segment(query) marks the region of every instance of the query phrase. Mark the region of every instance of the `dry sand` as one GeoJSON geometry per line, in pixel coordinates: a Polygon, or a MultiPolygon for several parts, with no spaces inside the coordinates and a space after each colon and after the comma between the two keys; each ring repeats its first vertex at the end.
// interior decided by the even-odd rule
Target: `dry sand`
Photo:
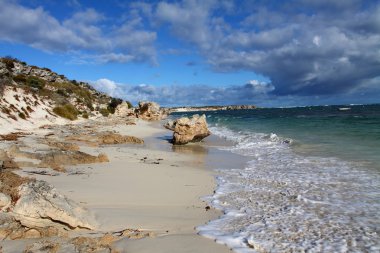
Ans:
{"type": "Polygon", "coordinates": [[[217,217],[220,213],[214,209],[206,210],[207,204],[200,200],[201,196],[212,194],[215,184],[212,171],[205,168],[205,155],[190,152],[184,153],[172,151],[171,146],[163,137],[171,135],[168,131],[148,122],[138,121],[136,125],[101,126],[101,130],[114,130],[122,134],[131,135],[148,140],[142,145],[120,145],[101,147],[91,147],[81,146],[81,150],[91,154],[106,153],[110,159],[109,163],[74,166],[70,169],[76,175],[62,174],[55,176],[36,175],[37,178],[49,182],[70,198],[88,208],[98,218],[100,231],[115,231],[131,228],[154,232],[154,237],[137,240],[123,239],[115,243],[115,247],[121,252],[178,252],[231,252],[226,246],[220,245],[209,239],[197,235],[195,227],[217,217]]]}

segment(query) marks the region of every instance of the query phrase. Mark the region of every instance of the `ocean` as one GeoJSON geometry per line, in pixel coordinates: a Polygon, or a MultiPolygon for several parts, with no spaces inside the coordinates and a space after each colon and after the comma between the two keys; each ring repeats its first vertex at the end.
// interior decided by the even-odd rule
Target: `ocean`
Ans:
{"type": "MultiPolygon", "coordinates": [[[[215,168],[217,187],[214,194],[204,198],[214,207],[223,211],[223,216],[197,228],[200,234],[227,245],[237,252],[380,252],[380,105],[351,105],[349,106],[323,106],[284,108],[272,108],[249,110],[198,112],[206,114],[210,129],[213,134],[232,143],[228,146],[212,147],[243,156],[249,162],[226,168],[215,168]]],[[[175,113],[171,117],[189,116],[197,112],[175,113]]]]}

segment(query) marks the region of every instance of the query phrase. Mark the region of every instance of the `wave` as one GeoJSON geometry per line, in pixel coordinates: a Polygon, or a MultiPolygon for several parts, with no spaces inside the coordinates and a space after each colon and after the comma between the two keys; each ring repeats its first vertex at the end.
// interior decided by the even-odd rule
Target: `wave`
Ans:
{"type": "Polygon", "coordinates": [[[347,162],[336,158],[308,157],[296,154],[292,149],[292,140],[272,134],[256,133],[240,131],[236,132],[224,127],[210,127],[214,134],[235,143],[233,147],[222,147],[237,154],[251,157],[245,168],[218,170],[218,175],[216,179],[218,185],[214,195],[206,198],[214,207],[223,210],[224,215],[217,219],[197,228],[201,235],[214,239],[218,242],[226,244],[237,252],[291,252],[295,251],[322,252],[376,252],[380,250],[380,176],[378,171],[369,169],[358,163],[347,162]]]}

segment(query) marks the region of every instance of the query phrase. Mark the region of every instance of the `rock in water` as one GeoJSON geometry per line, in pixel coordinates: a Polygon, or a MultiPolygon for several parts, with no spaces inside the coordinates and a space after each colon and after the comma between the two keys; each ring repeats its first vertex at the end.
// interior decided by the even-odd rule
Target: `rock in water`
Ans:
{"type": "Polygon", "coordinates": [[[192,118],[183,117],[172,122],[168,122],[165,126],[167,128],[174,131],[173,136],[173,144],[180,145],[186,144],[190,142],[196,142],[200,141],[211,134],[208,128],[205,115],[200,116],[194,114],[192,118]]]}
{"type": "Polygon", "coordinates": [[[32,228],[55,226],[60,225],[72,229],[79,228],[94,229],[96,223],[94,218],[84,209],[58,192],[55,188],[44,181],[34,181],[24,184],[19,187],[19,193],[20,197],[17,201],[13,209],[13,213],[16,220],[20,221],[21,224],[27,227],[32,228]]]}
{"type": "Polygon", "coordinates": [[[138,117],[145,120],[160,120],[166,117],[167,115],[166,111],[160,108],[159,104],[158,104],[154,102],[139,102],[138,107],[136,110],[138,117]]]}

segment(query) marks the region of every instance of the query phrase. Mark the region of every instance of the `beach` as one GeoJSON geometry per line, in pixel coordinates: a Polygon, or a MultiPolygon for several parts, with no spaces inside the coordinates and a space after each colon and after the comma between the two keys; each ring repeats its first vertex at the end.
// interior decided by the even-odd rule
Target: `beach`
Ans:
{"type": "MultiPolygon", "coordinates": [[[[82,236],[91,233],[112,233],[129,229],[139,229],[142,239],[121,238],[112,244],[112,249],[118,252],[231,252],[227,247],[204,237],[197,235],[196,227],[218,217],[221,213],[210,207],[199,198],[211,194],[215,188],[215,184],[213,171],[205,166],[205,155],[200,152],[174,152],[167,138],[172,133],[159,126],[160,124],[143,121],[137,121],[136,125],[94,123],[93,125],[86,123],[87,127],[97,132],[112,131],[125,135],[131,135],[146,140],[144,144],[123,144],[92,147],[78,143],[82,152],[96,155],[102,152],[108,156],[109,162],[78,165],[66,167],[67,172],[61,173],[45,168],[33,168],[34,172],[41,170],[51,175],[34,173],[33,177],[39,180],[43,180],[54,186],[58,191],[87,209],[95,216],[97,227],[94,231],[79,232],[82,236]]],[[[24,145],[38,149],[45,148],[40,144],[35,144],[36,140],[47,134],[65,134],[66,128],[62,126],[57,129],[39,129],[32,134],[18,140],[24,145]]],[[[21,248],[30,243],[30,239],[25,239],[18,242],[12,240],[2,241],[3,252],[19,252],[21,248]]],[[[31,167],[26,167],[14,172],[22,176],[30,176],[31,167]]],[[[16,162],[25,162],[25,158],[15,158],[16,162]]],[[[70,128],[85,127],[79,123],[70,128]]]]}

